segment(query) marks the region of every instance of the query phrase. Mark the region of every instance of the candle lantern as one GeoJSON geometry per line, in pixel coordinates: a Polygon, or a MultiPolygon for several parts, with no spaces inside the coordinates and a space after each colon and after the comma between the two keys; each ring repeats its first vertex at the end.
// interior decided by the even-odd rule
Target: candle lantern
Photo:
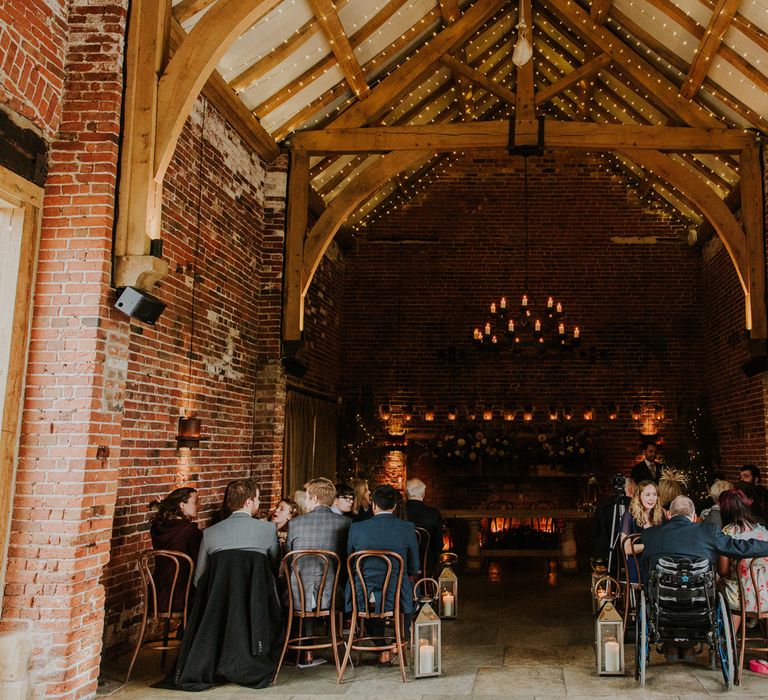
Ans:
{"type": "Polygon", "coordinates": [[[452,619],[457,617],[458,591],[458,580],[456,575],[449,565],[446,565],[441,572],[438,579],[439,587],[439,603],[440,617],[444,619],[452,619]]]}
{"type": "Polygon", "coordinates": [[[624,633],[622,619],[611,602],[606,602],[602,607],[596,621],[596,637],[597,669],[598,675],[623,675],[625,671],[624,664],[624,633]]]}
{"type": "Polygon", "coordinates": [[[598,601],[598,592],[596,588],[598,581],[608,575],[608,571],[603,561],[591,561],[592,572],[591,577],[591,588],[593,607],[593,614],[596,614],[599,608],[598,601]]]}
{"type": "Polygon", "coordinates": [[[441,675],[441,621],[429,602],[424,602],[415,620],[413,627],[413,666],[414,678],[418,678],[441,675]]]}

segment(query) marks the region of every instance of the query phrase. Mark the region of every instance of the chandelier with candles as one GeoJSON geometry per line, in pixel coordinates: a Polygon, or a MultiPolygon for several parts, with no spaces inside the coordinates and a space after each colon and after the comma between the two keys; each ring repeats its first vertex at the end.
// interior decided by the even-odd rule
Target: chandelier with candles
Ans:
{"type": "Polygon", "coordinates": [[[474,328],[473,341],[478,348],[498,350],[508,346],[517,353],[530,347],[542,351],[553,349],[568,350],[579,346],[581,342],[581,329],[577,326],[569,327],[566,320],[563,303],[548,295],[545,309],[537,311],[530,293],[528,272],[529,267],[528,184],[528,163],[526,155],[524,161],[524,225],[525,243],[524,254],[525,268],[524,289],[518,310],[513,310],[506,297],[502,297],[498,302],[494,300],[490,305],[490,315],[483,324],[474,328]]]}

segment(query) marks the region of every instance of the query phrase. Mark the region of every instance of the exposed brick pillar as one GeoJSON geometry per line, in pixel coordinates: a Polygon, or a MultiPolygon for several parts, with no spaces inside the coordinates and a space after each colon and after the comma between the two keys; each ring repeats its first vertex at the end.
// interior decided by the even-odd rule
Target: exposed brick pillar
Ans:
{"type": "Polygon", "coordinates": [[[36,695],[51,698],[83,698],[95,692],[100,659],[105,597],[99,579],[109,556],[109,542],[116,491],[120,435],[119,395],[123,389],[127,324],[113,312],[110,288],[112,233],[117,169],[126,1],[118,0],[70,0],[69,5],[69,42],[61,127],[51,147],[49,176],[47,180],[20,453],[7,576],[0,631],[25,630],[33,642],[33,682],[36,695]]]}

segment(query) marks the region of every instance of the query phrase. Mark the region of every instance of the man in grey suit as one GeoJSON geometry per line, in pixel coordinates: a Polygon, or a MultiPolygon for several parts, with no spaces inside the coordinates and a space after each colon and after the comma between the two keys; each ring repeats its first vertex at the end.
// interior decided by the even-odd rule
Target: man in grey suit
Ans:
{"type": "Polygon", "coordinates": [[[259,489],[256,479],[241,479],[231,484],[228,488],[226,496],[226,506],[232,514],[224,520],[204,530],[195,573],[195,585],[199,580],[206,568],[208,556],[218,551],[235,549],[257,551],[267,555],[275,565],[279,557],[279,545],[275,526],[270,522],[254,519],[259,510],[259,489]]]}
{"type": "MultiPolygon", "coordinates": [[[[347,542],[351,519],[331,511],[336,493],[333,483],[323,478],[310,480],[306,486],[305,504],[308,512],[289,521],[286,542],[286,552],[313,549],[323,549],[332,551],[339,555],[343,568],[347,547],[347,542]]],[[[299,560],[299,571],[305,590],[305,609],[314,610],[317,601],[315,595],[322,576],[322,564],[317,558],[299,560]]],[[[321,603],[322,608],[329,608],[333,579],[336,573],[333,568],[329,573],[321,603]]],[[[294,584],[293,590],[295,601],[298,602],[298,590],[294,584]]]]}

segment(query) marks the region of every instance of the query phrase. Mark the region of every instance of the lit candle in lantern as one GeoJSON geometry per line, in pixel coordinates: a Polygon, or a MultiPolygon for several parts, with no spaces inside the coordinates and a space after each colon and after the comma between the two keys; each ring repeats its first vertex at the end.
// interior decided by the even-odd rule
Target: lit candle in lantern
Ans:
{"type": "Polygon", "coordinates": [[[484,332],[487,337],[491,334],[491,326],[490,322],[486,322],[485,326],[484,327],[484,332]]]}
{"type": "Polygon", "coordinates": [[[560,322],[558,326],[558,332],[560,335],[564,335],[565,333],[565,327],[564,323],[560,322]]]}
{"type": "Polygon", "coordinates": [[[580,336],[580,331],[578,326],[577,325],[574,329],[573,335],[574,339],[578,339],[580,336]]]}
{"type": "Polygon", "coordinates": [[[490,306],[490,310],[491,314],[496,314],[497,312],[497,307],[495,302],[492,302],[490,306]]]}
{"type": "Polygon", "coordinates": [[[506,308],[507,304],[505,296],[500,299],[500,308],[502,311],[506,310],[506,308]]]}
{"type": "Polygon", "coordinates": [[[454,602],[455,600],[454,595],[448,592],[444,592],[442,596],[441,606],[442,608],[442,615],[445,617],[452,617],[454,613],[454,602]]]}
{"type": "Polygon", "coordinates": [[[620,646],[617,640],[609,639],[605,644],[605,670],[609,673],[618,673],[620,670],[620,646]]]}
{"type": "Polygon", "coordinates": [[[430,645],[426,640],[421,640],[419,646],[419,672],[424,675],[433,673],[434,669],[434,646],[430,645]]]}
{"type": "Polygon", "coordinates": [[[548,309],[552,309],[554,306],[554,302],[553,297],[549,296],[547,302],[547,307],[548,309]]]}

